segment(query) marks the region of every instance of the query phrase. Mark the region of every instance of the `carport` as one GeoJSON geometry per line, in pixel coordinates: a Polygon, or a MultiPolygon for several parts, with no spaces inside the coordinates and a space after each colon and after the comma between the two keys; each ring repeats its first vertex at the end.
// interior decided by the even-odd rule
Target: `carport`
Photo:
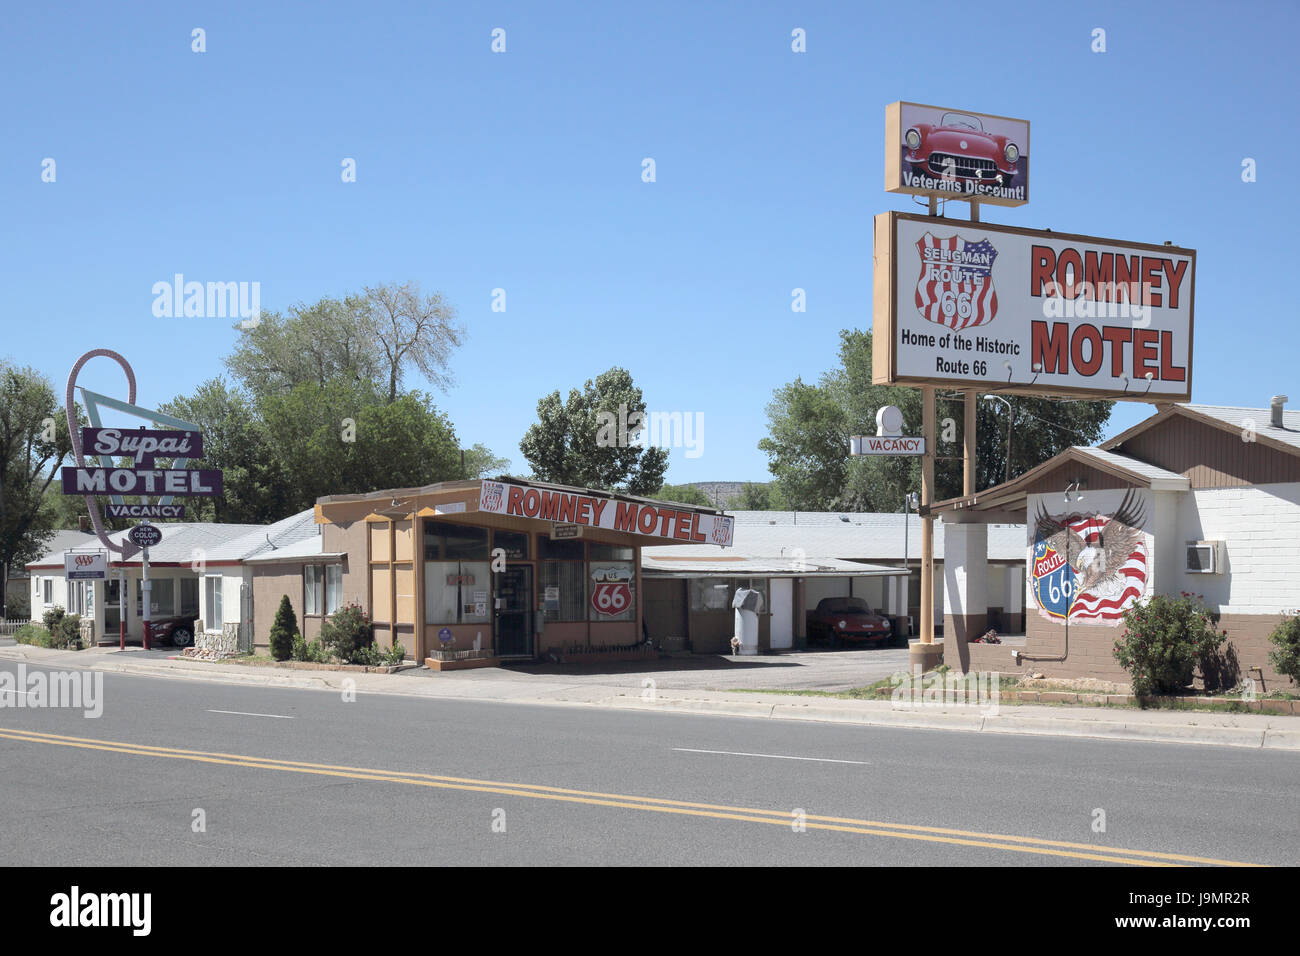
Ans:
{"type": "Polygon", "coordinates": [[[788,650],[807,646],[806,610],[826,596],[862,596],[873,608],[892,616],[903,616],[907,570],[834,558],[810,558],[802,555],[772,558],[720,555],[677,555],[660,553],[666,549],[647,549],[642,556],[642,575],[645,588],[645,614],[648,636],[663,648],[708,653],[726,653],[735,628],[731,600],[738,587],[752,588],[763,594],[764,611],[759,617],[759,652],[788,650]]]}

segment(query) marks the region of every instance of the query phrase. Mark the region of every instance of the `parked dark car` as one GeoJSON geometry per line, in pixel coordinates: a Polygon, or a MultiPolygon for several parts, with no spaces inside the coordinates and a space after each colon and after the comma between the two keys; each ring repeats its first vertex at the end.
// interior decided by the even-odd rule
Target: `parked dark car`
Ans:
{"type": "Polygon", "coordinates": [[[156,619],[151,622],[151,643],[158,643],[169,642],[174,646],[180,648],[187,647],[193,644],[194,640],[193,626],[195,618],[191,617],[168,617],[156,619]]]}
{"type": "Polygon", "coordinates": [[[889,618],[874,612],[862,598],[852,597],[831,597],[820,600],[815,610],[807,612],[807,633],[809,641],[820,640],[830,640],[835,647],[847,642],[858,642],[882,645],[890,642],[893,637],[893,626],[889,618]]]}

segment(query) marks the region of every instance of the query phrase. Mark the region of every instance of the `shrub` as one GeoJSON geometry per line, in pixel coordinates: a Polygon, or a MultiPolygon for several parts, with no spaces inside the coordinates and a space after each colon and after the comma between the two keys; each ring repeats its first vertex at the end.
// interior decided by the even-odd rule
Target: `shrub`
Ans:
{"type": "Polygon", "coordinates": [[[51,641],[51,646],[58,648],[77,650],[81,649],[80,615],[69,615],[65,614],[59,618],[56,627],[50,631],[51,641]]]}
{"type": "Polygon", "coordinates": [[[1270,635],[1269,641],[1277,648],[1269,653],[1270,663],[1278,672],[1287,676],[1294,683],[1300,684],[1300,617],[1289,617],[1281,622],[1270,635]]]}
{"type": "Polygon", "coordinates": [[[41,625],[35,624],[25,624],[16,631],[14,638],[17,643],[47,648],[51,646],[51,636],[49,631],[41,625]]]}
{"type": "Polygon", "coordinates": [[[288,595],[283,595],[270,630],[269,641],[271,656],[277,661],[287,660],[291,657],[293,648],[293,638],[297,630],[296,616],[288,595]]]}
{"type": "Polygon", "coordinates": [[[1134,695],[1141,698],[1161,693],[1176,693],[1191,683],[1197,666],[1209,658],[1217,656],[1227,632],[1218,630],[1213,615],[1200,601],[1198,596],[1183,591],[1178,599],[1156,594],[1144,603],[1135,604],[1123,614],[1126,633],[1114,642],[1114,655],[1121,666],[1129,673],[1134,695]]]}
{"type": "Polygon", "coordinates": [[[31,609],[30,598],[24,593],[12,595],[5,600],[5,617],[9,620],[25,620],[30,618],[31,609]]]}
{"type": "Polygon", "coordinates": [[[307,661],[307,643],[300,633],[295,632],[292,637],[291,659],[295,661],[307,661]]]}
{"type": "Polygon", "coordinates": [[[52,634],[56,631],[60,622],[66,613],[63,607],[56,605],[52,606],[43,613],[42,620],[43,625],[46,631],[52,634]]]}
{"type": "Polygon", "coordinates": [[[343,663],[364,663],[366,662],[355,658],[369,658],[369,650],[364,650],[371,646],[373,639],[370,620],[358,604],[350,604],[343,607],[322,624],[321,643],[343,663]]]}
{"type": "Polygon", "coordinates": [[[393,666],[400,665],[405,660],[405,651],[403,646],[400,642],[396,642],[385,654],[383,663],[389,666],[393,666]]]}

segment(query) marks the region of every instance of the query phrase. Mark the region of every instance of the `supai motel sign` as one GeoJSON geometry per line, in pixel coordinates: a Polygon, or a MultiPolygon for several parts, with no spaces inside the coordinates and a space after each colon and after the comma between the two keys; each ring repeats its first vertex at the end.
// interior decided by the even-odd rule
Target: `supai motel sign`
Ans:
{"type": "Polygon", "coordinates": [[[702,514],[665,505],[613,499],[595,495],[526,487],[503,482],[483,481],[478,510],[489,513],[545,520],[561,524],[589,527],[664,538],[672,538],[687,542],[714,544],[725,547],[732,546],[735,519],[729,516],[702,514]]]}
{"type": "MultiPolygon", "coordinates": [[[[82,428],[82,441],[85,454],[99,456],[102,463],[116,457],[130,456],[133,461],[132,467],[64,467],[61,472],[62,489],[65,494],[84,495],[158,495],[162,496],[183,495],[218,496],[222,494],[222,472],[218,470],[154,467],[158,456],[183,460],[201,458],[203,452],[202,439],[198,432],[148,429],[82,428]]],[[[112,504],[105,509],[112,517],[181,517],[182,506],[168,504],[112,504]]]]}

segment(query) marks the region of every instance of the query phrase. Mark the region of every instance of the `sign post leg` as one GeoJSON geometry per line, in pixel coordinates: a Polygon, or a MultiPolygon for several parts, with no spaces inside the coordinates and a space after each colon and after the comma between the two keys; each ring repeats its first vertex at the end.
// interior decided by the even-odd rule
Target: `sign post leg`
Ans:
{"type": "Polygon", "coordinates": [[[936,431],[936,387],[922,385],[923,419],[923,431],[925,442],[925,452],[922,457],[921,508],[923,518],[922,533],[920,617],[920,639],[910,645],[909,664],[927,671],[938,665],[943,658],[943,644],[934,640],[934,554],[933,519],[927,512],[934,499],[936,431]]]}

